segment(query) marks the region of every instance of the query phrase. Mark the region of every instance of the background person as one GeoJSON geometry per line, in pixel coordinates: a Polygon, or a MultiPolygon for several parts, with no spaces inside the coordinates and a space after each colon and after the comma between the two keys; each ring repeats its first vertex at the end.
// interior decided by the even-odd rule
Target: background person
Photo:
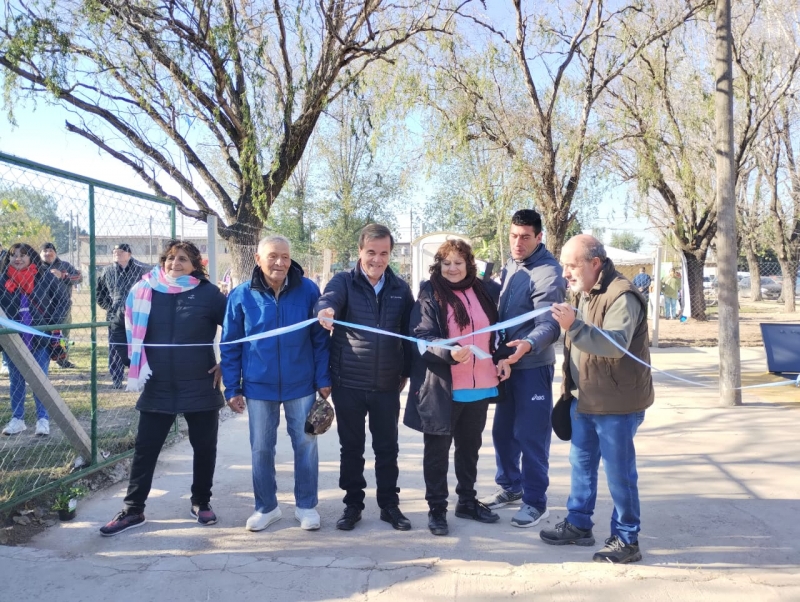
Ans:
{"type": "Polygon", "coordinates": [[[346,492],[344,497],[345,509],[337,524],[339,530],[352,530],[360,519],[364,504],[366,481],[364,477],[365,421],[368,415],[375,461],[377,498],[381,520],[388,522],[397,530],[410,530],[411,524],[399,509],[398,466],[398,428],[400,405],[400,392],[404,387],[411,369],[412,347],[398,338],[331,324],[322,318],[331,318],[407,335],[410,312],[414,301],[409,285],[393,273],[389,265],[394,240],[388,227],[372,223],[362,229],[359,239],[358,263],[353,270],[337,273],[329,282],[315,309],[323,327],[332,330],[330,370],[333,383],[332,397],[336,412],[338,433],[341,447],[339,487],[346,492]]]}
{"type": "Polygon", "coordinates": [[[646,268],[641,266],[639,273],[634,277],[633,284],[646,301],[646,311],[649,306],[649,290],[653,279],[646,273],[646,268]]]}
{"type": "Polygon", "coordinates": [[[106,318],[109,323],[108,330],[108,363],[114,389],[123,389],[124,368],[128,361],[126,350],[127,343],[125,331],[124,312],[126,298],[133,285],[137,283],[148,270],[145,266],[133,259],[130,246],[124,242],[115,246],[112,253],[114,262],[110,265],[104,268],[98,280],[97,293],[97,302],[100,307],[106,310],[106,318]]]}
{"type": "MultiPolygon", "coordinates": [[[[51,272],[62,285],[69,303],[64,323],[72,322],[71,313],[73,288],[82,281],[82,273],[71,264],[58,257],[55,245],[51,242],[47,242],[42,245],[40,253],[43,266],[51,272]]],[[[68,356],[69,343],[68,339],[70,330],[64,329],[60,331],[62,340],[51,339],[51,360],[55,361],[61,368],[76,368],[75,364],[69,361],[68,356]]]]}
{"type": "Polygon", "coordinates": [[[551,529],[543,529],[539,536],[547,544],[594,546],[592,517],[596,500],[599,463],[602,459],[614,507],[611,519],[611,536],[593,557],[597,562],[627,563],[642,560],[637,538],[640,528],[640,510],[635,450],[633,439],[654,397],[651,372],[646,304],[632,283],[616,270],[600,241],[588,235],[578,235],[567,241],[562,250],[561,259],[571,292],[570,302],[553,306],[552,315],[566,332],[563,369],[562,396],[573,400],[570,407],[572,433],[570,450],[571,480],[566,519],[551,529]],[[616,342],[618,347],[610,342],[598,329],[616,342]],[[628,350],[632,357],[624,353],[619,347],[628,350]]]}
{"type": "MultiPolygon", "coordinates": [[[[34,248],[25,243],[14,243],[0,263],[0,305],[9,319],[31,327],[59,324],[64,322],[68,303],[64,290],[57,279],[42,265],[40,257],[34,248]]],[[[26,392],[26,383],[24,378],[5,352],[2,353],[8,367],[12,418],[3,430],[3,435],[14,435],[27,430],[24,420],[24,407],[26,392]]],[[[50,337],[27,334],[20,334],[21,338],[44,373],[48,374],[50,337]]],[[[38,397],[34,395],[37,415],[35,435],[45,436],[50,434],[48,413],[38,397]]]]}
{"type": "MultiPolygon", "coordinates": [[[[295,516],[304,530],[320,529],[320,517],[316,509],[318,502],[318,449],[316,436],[305,432],[305,420],[315,400],[315,390],[326,399],[330,395],[329,356],[329,335],[317,322],[310,326],[274,337],[221,346],[222,370],[228,404],[234,412],[241,413],[248,407],[255,509],[245,524],[248,531],[261,531],[282,517],[277,498],[275,455],[281,405],[284,412],[294,452],[295,516]]],[[[320,295],[317,285],[303,276],[303,269],[291,259],[290,243],[285,237],[274,235],[260,241],[251,280],[236,287],[229,295],[222,342],[226,342],[305,321],[313,316],[313,308],[320,295]]]]}
{"type": "MultiPolygon", "coordinates": [[[[555,353],[553,346],[560,336],[559,326],[548,312],[531,321],[511,328],[505,335],[506,345],[515,351],[512,355],[498,363],[498,368],[515,365],[505,388],[506,400],[496,408],[492,433],[497,467],[496,480],[499,490],[492,496],[484,500],[488,507],[494,509],[521,499],[521,508],[510,520],[515,527],[532,527],[548,516],[546,492],[549,486],[549,453],[551,436],[552,384],[554,375],[555,353]]],[[[499,320],[504,321],[564,300],[566,286],[557,259],[544,247],[541,217],[536,211],[527,209],[515,212],[509,232],[511,257],[504,268],[499,306],[499,320]]]]}
{"type": "Polygon", "coordinates": [[[665,301],[665,319],[674,319],[678,317],[678,301],[679,291],[681,287],[681,281],[675,268],[671,268],[668,276],[662,280],[662,291],[665,301]]]}
{"type": "MultiPolygon", "coordinates": [[[[500,517],[476,498],[477,465],[489,403],[499,398],[499,377],[492,359],[477,359],[468,345],[475,345],[490,355],[493,351],[494,333],[485,333],[460,340],[458,350],[429,347],[422,356],[415,352],[411,376],[411,386],[404,417],[404,425],[424,433],[423,471],[429,508],[429,529],[435,536],[449,533],[446,518],[448,503],[447,478],[451,443],[455,441],[455,467],[458,501],[455,510],[455,516],[487,523],[496,522],[500,517]]],[[[430,280],[422,285],[418,299],[412,310],[410,321],[410,336],[431,341],[461,336],[497,323],[498,317],[496,304],[500,286],[478,280],[475,260],[471,247],[462,240],[450,240],[440,245],[430,269],[430,280]]]]}
{"type": "Polygon", "coordinates": [[[132,345],[131,366],[128,382],[129,390],[142,391],[136,405],[140,415],[124,510],[99,530],[103,536],[111,536],[145,523],[144,512],[159,454],[178,414],[184,414],[193,451],[193,477],[190,514],[202,525],[212,525],[218,520],[210,505],[216,456],[219,413],[223,400],[219,387],[219,372],[212,344],[225,315],[226,297],[208,280],[198,248],[191,242],[173,240],[168,242],[157,266],[132,288],[126,300],[127,341],[132,345]],[[140,343],[173,345],[202,344],[206,346],[176,346],[136,348],[140,343]]]}

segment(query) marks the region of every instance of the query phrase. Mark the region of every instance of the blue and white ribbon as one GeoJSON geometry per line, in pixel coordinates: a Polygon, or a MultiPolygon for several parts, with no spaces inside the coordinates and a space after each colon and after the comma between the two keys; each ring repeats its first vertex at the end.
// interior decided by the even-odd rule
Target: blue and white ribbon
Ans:
{"type": "MultiPolygon", "coordinates": [[[[416,344],[421,355],[429,347],[437,347],[451,350],[460,349],[454,343],[474,335],[502,330],[528,322],[551,310],[548,306],[521,315],[517,317],[484,328],[471,333],[448,339],[429,341],[371,327],[328,318],[322,318],[338,325],[355,329],[403,339],[416,344]]],[[[617,342],[603,330],[594,325],[591,325],[614,346],[639,363],[667,377],[696,387],[715,388],[719,386],[687,379],[659,369],[635,356],[617,342]]],[[[240,344],[277,336],[305,328],[317,322],[318,318],[310,318],[302,322],[256,334],[232,341],[218,343],[222,345],[240,344]]],[[[52,338],[60,338],[8,319],[0,317],[0,327],[23,333],[52,338]]],[[[800,373],[796,379],[783,382],[758,384],[739,387],[740,390],[794,385],[800,388],[800,373]]],[[[479,359],[488,359],[492,356],[475,345],[469,345],[474,355],[479,359]]],[[[214,343],[197,343],[193,344],[146,344],[151,347],[196,346],[208,346],[214,343]]]]}

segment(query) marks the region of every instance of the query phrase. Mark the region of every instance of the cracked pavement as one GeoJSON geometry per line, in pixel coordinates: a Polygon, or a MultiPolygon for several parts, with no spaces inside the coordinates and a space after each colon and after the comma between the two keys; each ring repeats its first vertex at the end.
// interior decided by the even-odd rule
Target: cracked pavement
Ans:
{"type": "MultiPolygon", "coordinates": [[[[96,530],[119,510],[127,483],[120,483],[81,501],[76,520],[52,527],[23,547],[0,547],[0,574],[3,580],[3,601],[196,600],[228,599],[285,601],[310,600],[482,600],[543,598],[550,600],[800,600],[800,529],[795,518],[800,514],[800,390],[786,386],[784,398],[766,400],[747,392],[742,408],[720,408],[714,390],[692,389],[657,375],[656,402],[636,436],[643,524],[640,540],[644,561],[624,567],[591,563],[591,555],[607,535],[611,504],[602,472],[595,516],[596,548],[550,547],[538,540],[539,527],[521,530],[508,524],[517,506],[500,509],[501,521],[488,526],[448,515],[450,536],[436,538],[429,533],[421,470],[422,436],[401,426],[400,455],[401,507],[412,522],[412,531],[398,532],[378,519],[371,451],[367,455],[368,506],[354,532],[338,532],[334,526],[342,508],[338,479],[338,443],[334,429],[320,438],[320,496],[321,531],[303,532],[294,517],[292,453],[284,422],[279,435],[276,462],[282,519],[261,533],[248,533],[243,528],[252,506],[247,416],[226,420],[221,426],[213,505],[221,522],[204,528],[190,518],[191,449],[187,439],[162,453],[142,527],[105,539],[96,530]]],[[[654,365],[687,378],[716,369],[716,349],[679,348],[653,351],[654,365]]],[[[563,519],[569,483],[568,444],[554,439],[551,452],[550,518],[541,526],[551,526],[563,519]]],[[[479,464],[477,489],[482,496],[495,490],[490,414],[479,464]]],[[[742,349],[743,371],[764,372],[763,350],[742,349]]],[[[451,463],[451,511],[455,500],[455,480],[451,463]]]]}

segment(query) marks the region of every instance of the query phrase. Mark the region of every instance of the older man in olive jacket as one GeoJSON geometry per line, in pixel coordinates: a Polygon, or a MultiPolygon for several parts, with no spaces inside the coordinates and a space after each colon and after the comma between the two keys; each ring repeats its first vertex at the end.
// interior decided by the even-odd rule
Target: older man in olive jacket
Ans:
{"type": "Polygon", "coordinates": [[[640,520],[637,472],[633,439],[654,399],[650,362],[646,302],[630,281],[617,271],[599,240],[587,235],[579,235],[569,240],[562,250],[561,261],[572,295],[571,303],[553,305],[552,314],[566,332],[563,371],[563,401],[571,403],[572,440],[570,454],[572,472],[567,518],[552,529],[541,530],[539,537],[548,544],[590,546],[594,544],[592,517],[597,493],[597,479],[599,463],[602,457],[614,508],[611,520],[611,535],[602,549],[593,555],[597,562],[626,563],[642,560],[638,539],[640,520]]]}

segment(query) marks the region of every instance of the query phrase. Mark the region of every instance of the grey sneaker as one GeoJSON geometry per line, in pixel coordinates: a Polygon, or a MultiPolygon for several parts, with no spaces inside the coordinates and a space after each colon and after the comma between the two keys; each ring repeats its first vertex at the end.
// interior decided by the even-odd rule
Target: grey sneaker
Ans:
{"type": "Polygon", "coordinates": [[[527,504],[523,504],[519,511],[511,518],[511,524],[516,527],[525,528],[532,527],[538,524],[541,520],[549,517],[549,510],[546,509],[542,512],[532,506],[527,504]]]}
{"type": "Polygon", "coordinates": [[[565,520],[556,525],[554,529],[544,529],[540,531],[540,538],[546,543],[552,545],[563,545],[574,544],[580,546],[594,546],[595,540],[591,529],[586,530],[578,528],[565,520]]]}
{"type": "Polygon", "coordinates": [[[492,510],[504,507],[507,505],[515,502],[521,500],[522,496],[522,492],[513,492],[501,488],[497,492],[490,496],[481,500],[480,501],[492,510]]]}
{"type": "Polygon", "coordinates": [[[638,561],[642,559],[642,555],[638,543],[627,544],[616,535],[607,539],[603,548],[594,554],[593,559],[596,562],[607,562],[617,564],[624,564],[638,561]]]}

